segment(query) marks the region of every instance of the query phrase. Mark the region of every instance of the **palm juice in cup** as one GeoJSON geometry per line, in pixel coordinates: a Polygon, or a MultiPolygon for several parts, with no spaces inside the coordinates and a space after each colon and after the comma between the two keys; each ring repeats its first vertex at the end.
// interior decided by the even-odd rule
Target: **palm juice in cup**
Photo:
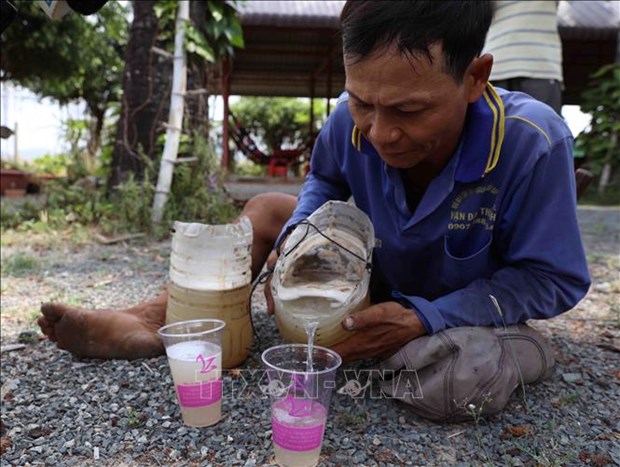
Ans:
{"type": "Polygon", "coordinates": [[[221,375],[221,348],[212,344],[196,341],[176,343],[167,349],[168,359],[179,402],[184,423],[189,426],[201,427],[215,424],[221,419],[221,412],[222,382],[221,375]]]}
{"type": "Polygon", "coordinates": [[[318,402],[310,402],[292,399],[284,399],[272,405],[272,427],[275,459],[282,465],[299,467],[316,465],[319,459],[324,431],[327,418],[327,409],[318,402]]]}
{"type": "Polygon", "coordinates": [[[269,382],[268,390],[271,402],[272,437],[276,462],[280,465],[292,467],[309,467],[318,464],[332,390],[335,386],[336,372],[342,361],[338,354],[329,349],[312,345],[300,344],[286,344],[269,348],[263,352],[262,358],[269,382]]]}
{"type": "Polygon", "coordinates": [[[213,425],[221,419],[222,392],[222,383],[221,372],[222,364],[221,331],[226,323],[220,320],[193,320],[180,322],[168,325],[160,329],[159,333],[163,340],[184,424],[195,427],[203,427],[213,425]]]}

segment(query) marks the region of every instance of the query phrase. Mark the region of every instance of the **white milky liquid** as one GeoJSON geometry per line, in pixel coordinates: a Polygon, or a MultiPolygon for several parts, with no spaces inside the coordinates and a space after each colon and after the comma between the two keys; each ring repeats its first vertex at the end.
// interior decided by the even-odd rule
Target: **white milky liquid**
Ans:
{"type": "MultiPolygon", "coordinates": [[[[277,285],[277,300],[286,311],[287,319],[308,321],[319,321],[320,326],[330,322],[335,317],[337,322],[344,305],[355,297],[354,293],[359,287],[365,272],[365,262],[351,255],[320,236],[315,236],[308,239],[295,249],[288,260],[289,266],[277,285]]],[[[329,233],[339,244],[349,249],[361,258],[366,258],[365,245],[357,238],[345,232],[329,233]]]]}
{"type": "MultiPolygon", "coordinates": [[[[200,382],[205,382],[221,378],[221,348],[214,344],[201,341],[189,341],[175,344],[166,348],[167,356],[175,386],[181,384],[196,384],[200,382]],[[214,368],[205,373],[200,370],[214,368]],[[206,369],[204,363],[209,363],[206,369]],[[215,357],[212,361],[209,357],[215,357]],[[201,355],[202,359],[196,357],[201,355]]],[[[220,401],[203,407],[186,407],[180,406],[184,424],[189,426],[200,427],[212,425],[218,422],[221,417],[221,399],[220,401]]]]}
{"type": "MultiPolygon", "coordinates": [[[[314,403],[319,409],[313,410],[311,416],[301,417],[293,417],[289,415],[290,406],[281,402],[272,406],[272,416],[279,422],[292,429],[296,428],[320,425],[326,426],[327,412],[319,403],[314,403]]],[[[283,448],[274,442],[275,460],[279,465],[289,467],[312,467],[318,465],[321,449],[321,445],[314,449],[306,451],[294,451],[283,448]]]]}
{"type": "Polygon", "coordinates": [[[308,321],[306,324],[307,343],[308,347],[307,352],[306,372],[311,373],[313,370],[313,350],[314,340],[317,328],[319,323],[315,321],[308,321]]]}

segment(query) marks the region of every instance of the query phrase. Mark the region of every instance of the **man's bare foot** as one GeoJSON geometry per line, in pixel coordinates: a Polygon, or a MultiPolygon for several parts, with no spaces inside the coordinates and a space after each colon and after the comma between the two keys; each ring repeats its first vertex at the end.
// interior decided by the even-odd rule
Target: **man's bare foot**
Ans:
{"type": "Polygon", "coordinates": [[[42,316],[37,320],[42,332],[61,349],[67,350],[78,357],[114,359],[132,359],[158,356],[164,354],[164,348],[157,331],[165,322],[166,299],[163,295],[156,299],[125,311],[103,310],[93,311],[76,308],[56,303],[46,303],[41,306],[42,316]]]}

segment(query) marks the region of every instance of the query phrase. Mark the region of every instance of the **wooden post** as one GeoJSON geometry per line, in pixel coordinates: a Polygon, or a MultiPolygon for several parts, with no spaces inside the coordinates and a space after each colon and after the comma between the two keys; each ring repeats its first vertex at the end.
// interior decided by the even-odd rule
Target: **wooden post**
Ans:
{"type": "Polygon", "coordinates": [[[311,139],[314,140],[314,110],[315,84],[315,77],[311,75],[310,88],[310,103],[309,134],[311,139]]]}
{"type": "Polygon", "coordinates": [[[327,73],[328,71],[327,80],[327,100],[326,115],[329,116],[330,114],[330,102],[332,91],[332,58],[330,54],[328,64],[328,68],[327,73]]]}
{"type": "Polygon", "coordinates": [[[185,25],[189,20],[189,1],[180,1],[178,5],[178,10],[175,29],[175,48],[173,62],[173,76],[170,108],[165,142],[153,204],[151,218],[153,225],[161,222],[172,180],[174,167],[178,152],[182,128],[186,87],[187,72],[186,57],[184,45],[185,25]]]}

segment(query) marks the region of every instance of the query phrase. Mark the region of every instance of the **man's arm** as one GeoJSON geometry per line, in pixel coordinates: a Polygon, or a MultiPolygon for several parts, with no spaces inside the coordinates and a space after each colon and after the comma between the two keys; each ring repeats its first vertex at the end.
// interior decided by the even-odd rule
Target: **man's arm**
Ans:
{"type": "Polygon", "coordinates": [[[576,217],[576,201],[573,171],[566,154],[570,154],[570,143],[562,141],[545,157],[540,159],[526,180],[520,181],[503,210],[491,247],[500,249],[505,265],[488,279],[478,279],[463,288],[433,300],[394,292],[395,302],[382,303],[353,314],[342,322],[343,328],[358,331],[335,348],[346,361],[358,359],[389,356],[410,340],[425,334],[432,334],[448,328],[463,326],[495,326],[510,325],[532,319],[545,319],[559,314],[573,307],[588,291],[590,280],[576,217]],[[500,306],[501,314],[492,302],[490,295],[495,297],[500,306]]]}

